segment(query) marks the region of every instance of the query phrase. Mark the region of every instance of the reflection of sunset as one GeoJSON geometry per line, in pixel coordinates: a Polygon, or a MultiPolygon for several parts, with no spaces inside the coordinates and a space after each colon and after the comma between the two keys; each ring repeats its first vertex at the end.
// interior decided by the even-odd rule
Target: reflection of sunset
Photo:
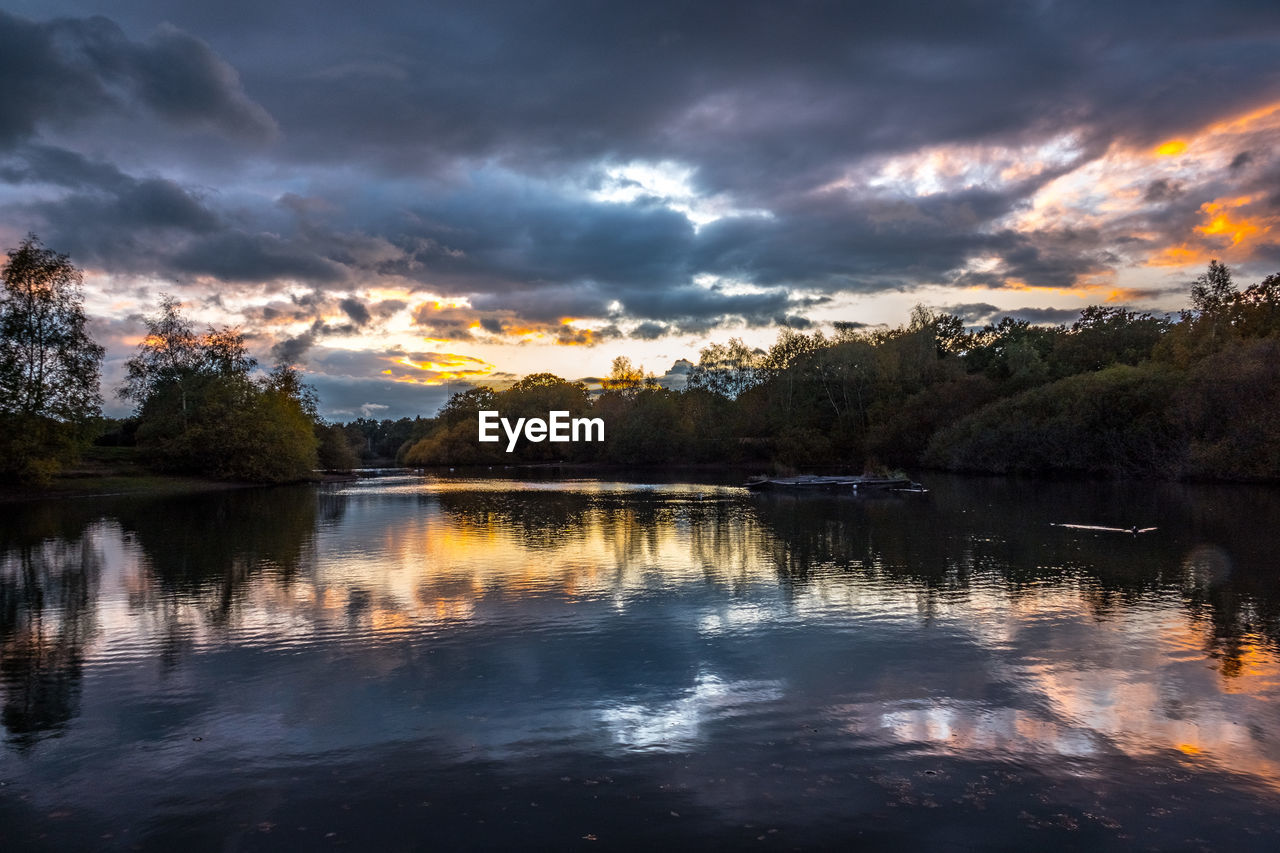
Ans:
{"type": "Polygon", "coordinates": [[[1259,741],[1249,730],[1250,721],[1270,718],[1269,697],[1275,694],[1280,666],[1274,650],[1250,649],[1246,665],[1230,678],[1205,665],[1206,627],[1189,621],[1179,609],[1146,613],[1142,618],[1098,621],[1089,615],[1088,595],[1070,587],[1045,590],[1030,599],[1002,600],[1003,596],[978,594],[982,619],[977,619],[966,601],[953,609],[957,631],[973,623],[988,624],[994,615],[1004,630],[988,640],[990,651],[1018,646],[1019,631],[1037,628],[1047,620],[1060,625],[1052,634],[1069,641],[1082,635],[1072,626],[1089,623],[1089,651],[1069,645],[1036,649],[1034,658],[1019,663],[1016,690],[1035,699],[1031,710],[921,696],[896,703],[908,707],[884,709],[877,703],[831,710],[834,716],[848,718],[856,730],[874,723],[893,739],[959,754],[993,751],[1095,755],[1118,749],[1134,757],[1174,750],[1280,787],[1280,750],[1259,741]]]}
{"type": "MultiPolygon", "coordinates": [[[[787,531],[788,504],[755,506],[719,487],[684,485],[629,487],[597,482],[424,481],[405,477],[372,487],[356,484],[329,493],[344,507],[340,526],[316,528],[291,579],[237,556],[225,582],[159,596],[148,559],[107,523],[88,534],[106,566],[94,634],[77,633],[89,671],[144,659],[178,637],[193,655],[230,646],[302,649],[342,641],[369,648],[500,635],[590,636],[644,611],[659,593],[680,604],[674,624],[694,638],[697,649],[802,630],[843,638],[851,654],[875,648],[879,674],[853,683],[812,712],[833,723],[846,742],[872,740],[960,758],[999,756],[1016,761],[1062,756],[1102,760],[1108,754],[1153,761],[1171,756],[1280,787],[1280,748],[1253,733],[1275,728],[1280,659],[1272,645],[1250,634],[1224,642],[1217,624],[1186,604],[1176,588],[1147,591],[1138,603],[1118,608],[1095,578],[1049,567],[1033,584],[1015,583],[983,554],[985,540],[973,539],[948,557],[963,583],[928,584],[900,568],[900,543],[874,523],[861,527],[812,526],[813,548],[787,531]],[[243,585],[232,597],[224,584],[243,585]]],[[[693,659],[698,668],[680,690],[655,697],[614,697],[573,723],[625,750],[694,751],[719,719],[800,701],[786,677],[747,679],[719,670],[711,658],[693,659]]],[[[1186,557],[1185,588],[1194,591],[1221,581],[1206,571],[1201,548],[1186,557]]],[[[56,620],[48,620],[36,641],[63,636],[56,620]]]]}

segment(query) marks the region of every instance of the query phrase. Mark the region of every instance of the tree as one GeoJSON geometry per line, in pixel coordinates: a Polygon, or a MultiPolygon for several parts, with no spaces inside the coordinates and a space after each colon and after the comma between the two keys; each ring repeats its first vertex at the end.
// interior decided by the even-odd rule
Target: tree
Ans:
{"type": "Polygon", "coordinates": [[[319,468],[328,471],[350,471],[360,463],[360,457],[350,443],[341,424],[330,424],[316,423],[314,430],[318,443],[317,451],[319,468]]]}
{"type": "Polygon", "coordinates": [[[1192,287],[1191,296],[1194,309],[1203,314],[1214,314],[1219,312],[1230,304],[1237,291],[1228,267],[1216,259],[1211,259],[1207,271],[1196,278],[1192,287]]]}
{"type": "Polygon", "coordinates": [[[34,235],[29,235],[16,250],[11,250],[2,270],[3,292],[0,296],[0,409],[1,413],[51,418],[59,421],[78,422],[100,414],[99,375],[104,350],[86,333],[80,270],[70,263],[68,256],[46,249],[34,235]]]}
{"type": "Polygon", "coordinates": [[[1170,323],[1165,318],[1109,306],[1088,306],[1082,310],[1080,317],[1067,332],[1058,338],[1051,356],[1051,368],[1056,378],[1082,372],[1100,370],[1116,363],[1135,365],[1151,356],[1153,349],[1168,329],[1170,323]]]}
{"type": "Polygon", "coordinates": [[[747,390],[757,385],[762,379],[762,355],[746,346],[739,338],[733,338],[726,344],[713,344],[701,350],[699,362],[690,374],[688,384],[689,388],[701,388],[733,400],[747,390]]]}
{"type": "Polygon", "coordinates": [[[88,336],[83,308],[82,273],[63,255],[46,248],[31,234],[9,256],[0,271],[4,289],[0,290],[0,475],[28,483],[45,485],[61,465],[77,456],[87,422],[100,414],[99,375],[104,349],[88,336]]]}
{"type": "Polygon", "coordinates": [[[184,419],[187,409],[186,392],[182,382],[200,371],[201,364],[200,339],[181,312],[181,303],[172,295],[162,294],[159,313],[143,318],[148,334],[141,343],[136,354],[126,363],[127,377],[125,383],[118,391],[120,398],[133,400],[140,408],[161,389],[167,386],[178,386],[181,402],[181,409],[184,419]]]}
{"type": "Polygon", "coordinates": [[[495,409],[497,396],[492,389],[485,387],[474,387],[452,395],[439,411],[437,418],[443,424],[450,427],[462,422],[477,423],[478,411],[495,409]]]}
{"type": "Polygon", "coordinates": [[[613,391],[629,398],[634,398],[644,384],[644,374],[642,368],[634,366],[629,358],[624,356],[618,356],[613,359],[611,373],[609,377],[602,380],[602,388],[606,391],[613,391]]]}
{"type": "Polygon", "coordinates": [[[196,335],[175,298],[163,295],[158,314],[145,318],[148,334],[127,366],[127,379],[119,394],[136,402],[139,416],[138,445],[151,465],[162,470],[199,473],[225,479],[260,482],[283,482],[308,478],[316,463],[316,395],[290,366],[282,365],[266,376],[255,375],[256,361],[249,355],[242,333],[236,328],[210,328],[205,335],[196,335]]]}

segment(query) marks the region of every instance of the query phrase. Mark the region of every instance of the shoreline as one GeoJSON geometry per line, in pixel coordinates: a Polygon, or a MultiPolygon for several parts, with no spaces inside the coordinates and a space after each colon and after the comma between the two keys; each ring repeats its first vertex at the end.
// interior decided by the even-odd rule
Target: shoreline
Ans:
{"type": "Polygon", "coordinates": [[[125,497],[178,497],[197,494],[270,487],[278,485],[323,485],[331,483],[350,482],[359,479],[357,475],[327,473],[308,480],[292,483],[270,484],[219,480],[191,475],[178,475],[151,473],[118,474],[102,475],[67,475],[56,477],[50,486],[40,487],[0,485],[0,505],[7,505],[88,498],[125,497]]]}
{"type": "MultiPolygon", "coordinates": [[[[115,471],[99,474],[77,470],[59,476],[47,487],[0,485],[0,505],[122,496],[170,497],[286,485],[325,485],[358,481],[366,478],[355,472],[317,472],[315,477],[291,483],[274,484],[220,480],[192,475],[115,471]]],[[[732,472],[731,478],[758,473],[773,466],[703,463],[646,465],[588,462],[532,462],[493,466],[481,465],[433,466],[394,466],[398,470],[418,474],[503,477],[519,472],[548,474],[562,472],[571,475],[607,474],[621,472],[645,472],[651,474],[690,472],[732,472]]],[[[1278,486],[1280,481],[1251,479],[1157,478],[1091,476],[1073,472],[1048,472],[1044,473],[956,471],[923,468],[911,476],[927,478],[931,474],[971,478],[1046,482],[1144,482],[1154,484],[1188,484],[1262,486],[1278,486]]],[[[788,470],[803,473],[817,472],[826,474],[852,472],[857,466],[835,464],[828,466],[788,466],[788,470]]]]}

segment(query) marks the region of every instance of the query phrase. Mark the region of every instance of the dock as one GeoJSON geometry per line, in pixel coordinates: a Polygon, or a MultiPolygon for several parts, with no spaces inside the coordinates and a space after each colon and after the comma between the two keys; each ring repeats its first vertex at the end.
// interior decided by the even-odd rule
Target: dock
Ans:
{"type": "Polygon", "coordinates": [[[902,491],[912,493],[923,493],[927,491],[923,486],[906,478],[887,478],[863,476],[823,476],[809,475],[805,476],[754,479],[744,484],[747,489],[754,491],[794,491],[839,492],[874,490],[902,491]]]}

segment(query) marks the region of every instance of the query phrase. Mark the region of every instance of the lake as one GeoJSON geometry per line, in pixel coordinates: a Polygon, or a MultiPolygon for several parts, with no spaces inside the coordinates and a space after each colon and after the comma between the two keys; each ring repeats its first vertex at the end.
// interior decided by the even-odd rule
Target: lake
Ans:
{"type": "Polygon", "coordinates": [[[706,848],[908,850],[1278,850],[1280,843],[1280,490],[1264,487],[926,478],[929,495],[831,496],[754,495],[726,483],[391,476],[332,486],[242,490],[180,499],[98,498],[5,507],[0,527],[0,846],[3,850],[350,850],[706,848]],[[1053,528],[1054,522],[1159,528],[1139,536],[1053,528]]]}

